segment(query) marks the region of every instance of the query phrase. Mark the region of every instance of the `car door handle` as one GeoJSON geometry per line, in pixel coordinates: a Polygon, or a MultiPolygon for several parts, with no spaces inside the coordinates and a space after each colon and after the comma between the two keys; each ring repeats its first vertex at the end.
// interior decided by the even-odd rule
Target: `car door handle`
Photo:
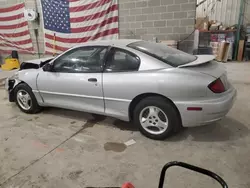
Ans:
{"type": "Polygon", "coordinates": [[[89,78],[88,81],[91,82],[97,82],[97,79],[95,78],[89,78]]]}

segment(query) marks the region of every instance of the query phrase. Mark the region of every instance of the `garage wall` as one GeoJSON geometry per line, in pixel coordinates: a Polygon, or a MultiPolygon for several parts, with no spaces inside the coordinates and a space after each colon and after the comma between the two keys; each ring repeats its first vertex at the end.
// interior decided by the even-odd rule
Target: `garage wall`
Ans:
{"type": "Polygon", "coordinates": [[[243,21],[244,25],[248,25],[246,26],[250,25],[250,1],[248,0],[246,0],[244,6],[244,15],[243,19],[244,23],[243,21]]]}
{"type": "MultiPolygon", "coordinates": [[[[196,0],[119,0],[120,32],[120,38],[134,38],[148,40],[153,40],[154,36],[159,40],[175,40],[179,41],[187,37],[194,29],[195,18],[196,8],[196,0]]],[[[186,51],[191,53],[193,48],[193,34],[188,39],[180,44],[180,48],[186,51]]]]}
{"type": "MultiPolygon", "coordinates": [[[[181,40],[187,37],[192,32],[194,28],[195,16],[195,8],[196,0],[118,0],[119,4],[119,18],[120,38],[134,38],[148,40],[153,40],[154,36],[159,40],[181,40]]],[[[44,36],[42,26],[42,17],[40,17],[40,24],[29,23],[29,26],[34,48],[36,52],[38,52],[34,29],[38,29],[38,43],[40,50],[40,52],[44,52],[44,42],[43,38],[44,36]]],[[[40,0],[0,0],[0,7],[4,7],[10,5],[17,4],[15,3],[25,2],[26,8],[31,8],[36,9],[37,6],[37,12],[41,13],[41,9],[40,0]]],[[[193,34],[188,39],[184,41],[180,44],[180,48],[185,51],[192,53],[193,47],[193,34]]],[[[32,55],[23,54],[19,54],[21,62],[22,60],[38,58],[38,54],[32,55]]],[[[40,54],[41,57],[45,57],[47,55],[40,54]]]]}

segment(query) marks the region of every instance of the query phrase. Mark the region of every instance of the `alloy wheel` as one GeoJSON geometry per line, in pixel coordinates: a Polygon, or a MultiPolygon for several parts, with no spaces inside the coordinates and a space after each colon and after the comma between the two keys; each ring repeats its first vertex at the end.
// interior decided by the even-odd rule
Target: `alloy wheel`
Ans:
{"type": "Polygon", "coordinates": [[[150,106],[146,107],[140,112],[139,119],[142,126],[146,131],[152,134],[157,135],[161,134],[166,131],[166,130],[168,127],[168,119],[166,114],[159,108],[155,106],[150,106]]]}

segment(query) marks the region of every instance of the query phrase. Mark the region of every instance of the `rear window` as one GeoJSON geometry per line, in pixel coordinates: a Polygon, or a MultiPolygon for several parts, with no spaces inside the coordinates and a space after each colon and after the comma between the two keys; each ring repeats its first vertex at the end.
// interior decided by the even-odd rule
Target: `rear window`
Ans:
{"type": "Polygon", "coordinates": [[[128,47],[132,48],[147,54],[156,58],[162,61],[167,64],[171,65],[171,66],[175,67],[189,63],[196,60],[198,58],[197,57],[171,47],[169,47],[165,44],[152,42],[144,41],[137,41],[139,42],[135,42],[128,45],[128,47]]]}

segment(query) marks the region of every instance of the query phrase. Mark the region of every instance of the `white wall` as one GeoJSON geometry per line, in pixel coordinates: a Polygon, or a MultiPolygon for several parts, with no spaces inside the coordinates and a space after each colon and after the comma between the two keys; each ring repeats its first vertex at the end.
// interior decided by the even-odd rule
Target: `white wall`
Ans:
{"type": "MultiPolygon", "coordinates": [[[[204,17],[207,15],[208,15],[210,20],[216,20],[221,22],[226,26],[231,26],[238,23],[239,13],[240,8],[240,4],[241,0],[221,0],[221,2],[220,2],[216,0],[207,0],[206,2],[201,5],[197,8],[196,17],[204,17]],[[213,11],[211,11],[212,8],[215,3],[215,5],[213,11]]],[[[203,0],[197,0],[197,4],[202,1],[203,0]]]]}

